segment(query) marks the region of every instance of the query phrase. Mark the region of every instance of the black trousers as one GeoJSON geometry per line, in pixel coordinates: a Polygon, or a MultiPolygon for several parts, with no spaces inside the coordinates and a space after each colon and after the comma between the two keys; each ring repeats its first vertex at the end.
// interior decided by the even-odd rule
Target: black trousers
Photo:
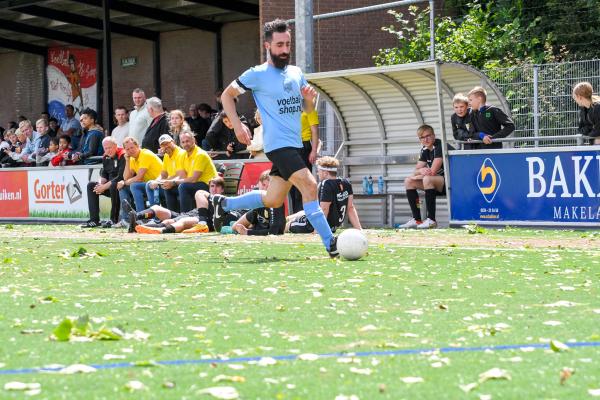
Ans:
{"type": "MultiPolygon", "coordinates": [[[[303,210],[303,204],[301,192],[294,186],[292,186],[289,192],[292,204],[291,203],[292,213],[295,213],[303,210]]],[[[303,148],[301,152],[304,161],[311,174],[313,166],[309,161],[309,156],[312,150],[312,145],[310,141],[303,141],[303,148]]]]}
{"type": "MultiPolygon", "coordinates": [[[[100,222],[100,216],[99,201],[100,195],[96,194],[93,190],[97,183],[98,182],[89,182],[87,186],[88,204],[90,215],[90,221],[100,222]]],[[[111,198],[111,209],[110,218],[113,223],[119,222],[120,202],[119,193],[116,182],[112,182],[109,190],[103,192],[101,195],[111,198]]]]}

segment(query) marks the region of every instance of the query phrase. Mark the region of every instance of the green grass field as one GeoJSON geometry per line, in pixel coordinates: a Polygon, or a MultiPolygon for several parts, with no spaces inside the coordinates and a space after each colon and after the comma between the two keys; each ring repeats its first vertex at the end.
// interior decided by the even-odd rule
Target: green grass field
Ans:
{"type": "Polygon", "coordinates": [[[229,394],[217,398],[288,399],[584,399],[600,393],[600,252],[598,233],[506,229],[470,234],[464,229],[423,232],[369,231],[370,255],[357,262],[330,260],[315,237],[288,236],[250,241],[238,236],[170,236],[145,237],[98,230],[84,233],[72,226],[0,226],[0,398],[26,398],[24,391],[6,390],[9,382],[37,383],[41,391],[33,398],[64,399],[179,399],[216,398],[203,394],[207,388],[229,387],[229,394]],[[55,372],[76,363],[96,367],[95,372],[71,374],[55,372]],[[484,350],[480,346],[514,346],[507,349],[484,350]],[[446,349],[421,354],[417,349],[446,349]],[[75,322],[72,329],[66,326],[65,318],[75,322]],[[47,367],[54,373],[29,369],[47,367]]]}

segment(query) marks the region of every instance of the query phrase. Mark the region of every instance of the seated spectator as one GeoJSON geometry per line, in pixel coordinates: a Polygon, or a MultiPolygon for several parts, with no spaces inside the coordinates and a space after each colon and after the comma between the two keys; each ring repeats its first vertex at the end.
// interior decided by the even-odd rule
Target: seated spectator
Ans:
{"type": "MultiPolygon", "coordinates": [[[[471,141],[474,139],[479,140],[479,138],[474,136],[473,127],[471,121],[471,111],[468,106],[468,98],[463,93],[459,93],[454,96],[453,101],[454,114],[451,117],[453,136],[455,140],[464,141],[471,141]]],[[[480,148],[480,144],[468,143],[464,143],[462,148],[466,150],[471,149],[476,149],[480,148]]]]}
{"type": "MultiPolygon", "coordinates": [[[[232,124],[224,111],[221,111],[215,119],[207,132],[206,139],[210,147],[211,151],[216,152],[211,154],[211,157],[216,160],[243,158],[238,152],[246,149],[246,145],[239,142],[235,134],[232,124]]],[[[241,115],[240,118],[241,122],[247,125],[245,118],[241,115]]]]}
{"type": "MultiPolygon", "coordinates": [[[[336,158],[326,156],[317,160],[317,173],[320,181],[317,187],[317,192],[320,206],[332,231],[335,232],[344,222],[347,214],[348,220],[355,229],[362,229],[358,214],[354,205],[353,196],[353,189],[349,180],[345,178],[338,178],[337,173],[340,163],[336,158]]],[[[310,233],[314,232],[314,228],[307,219],[304,210],[287,217],[286,228],[286,232],[297,233],[310,233]]]]}
{"type": "Polygon", "coordinates": [[[251,140],[251,144],[247,146],[247,149],[250,153],[250,158],[254,159],[267,160],[267,158],[264,152],[263,141],[263,130],[262,121],[259,110],[256,109],[254,117],[257,125],[254,129],[253,136],[251,140]]]}
{"type": "Polygon", "coordinates": [[[24,152],[25,148],[31,147],[31,140],[27,137],[26,133],[19,128],[15,132],[17,138],[17,142],[15,146],[13,151],[4,151],[10,158],[10,160],[7,160],[9,165],[5,167],[13,167],[26,165],[24,162],[23,157],[28,156],[24,152]]]}
{"type": "Polygon", "coordinates": [[[59,137],[65,134],[71,137],[71,147],[75,149],[79,148],[79,143],[81,139],[81,126],[79,120],[75,116],[75,111],[74,107],[70,104],[65,106],[65,113],[66,117],[63,121],[58,131],[58,135],[59,137]]]}
{"type": "Polygon", "coordinates": [[[114,116],[114,120],[116,121],[117,125],[110,134],[116,141],[119,147],[123,148],[123,141],[125,137],[129,136],[129,130],[128,111],[126,107],[122,106],[115,107],[114,116]]]}
{"type": "Polygon", "coordinates": [[[176,145],[172,137],[165,134],[159,138],[160,149],[164,155],[161,174],[157,179],[148,181],[146,185],[146,192],[150,205],[158,205],[160,201],[161,192],[166,201],[167,209],[180,212],[179,193],[177,183],[178,179],[183,175],[183,160],[186,152],[176,145]]]}
{"type": "Polygon", "coordinates": [[[49,141],[48,150],[45,154],[38,154],[36,158],[36,166],[48,166],[51,160],[57,155],[59,146],[59,139],[55,137],[51,137],[49,141]]]}
{"type": "Polygon", "coordinates": [[[197,145],[191,131],[185,131],[180,134],[181,143],[185,153],[182,159],[182,173],[177,181],[181,211],[185,212],[194,208],[194,195],[199,190],[208,190],[210,181],[217,176],[217,171],[209,155],[197,145]]]}
{"type": "MultiPolygon", "coordinates": [[[[283,204],[280,208],[267,208],[263,207],[258,209],[250,210],[239,218],[232,227],[233,230],[242,235],[254,235],[258,236],[273,235],[280,235],[284,233],[285,224],[285,212],[283,204]]],[[[261,173],[256,189],[266,191],[270,183],[270,170],[266,170],[261,173]]]]}
{"type": "Polygon", "coordinates": [[[35,141],[39,135],[33,129],[31,122],[28,120],[24,120],[19,123],[19,127],[17,131],[17,135],[21,144],[17,149],[15,153],[11,154],[11,156],[18,164],[19,162],[21,166],[28,165],[33,162],[35,162],[35,159],[31,160],[29,158],[30,155],[35,152],[36,146],[35,141]]]}
{"type": "Polygon", "coordinates": [[[103,167],[100,172],[100,182],[92,181],[87,184],[88,209],[89,207],[90,219],[81,227],[85,228],[93,228],[101,226],[100,221],[100,216],[99,199],[101,195],[109,197],[111,202],[110,220],[103,224],[104,227],[108,227],[119,222],[120,202],[119,191],[117,187],[118,183],[123,180],[123,176],[126,163],[124,150],[118,146],[116,139],[111,136],[102,139],[102,145],[104,152],[102,160],[103,167]]]}
{"type": "Polygon", "coordinates": [[[0,167],[6,168],[14,166],[15,162],[11,157],[11,153],[15,152],[17,148],[20,144],[15,129],[10,129],[5,132],[4,136],[5,140],[0,144],[0,167]]]}
{"type": "MultiPolygon", "coordinates": [[[[162,162],[158,156],[148,149],[141,149],[136,139],[127,136],[124,141],[124,147],[126,158],[126,164],[123,175],[123,180],[119,181],[117,185],[121,202],[126,201],[131,202],[132,198],[137,210],[142,210],[146,208],[144,198],[146,182],[155,179],[159,176],[162,169],[162,162]]],[[[125,228],[129,224],[125,221],[126,215],[122,215],[122,220],[112,226],[118,228],[125,228]]]]}
{"type": "Polygon", "coordinates": [[[190,127],[187,122],[182,111],[180,110],[172,110],[169,114],[169,133],[172,137],[176,145],[180,147],[180,141],[179,136],[181,132],[186,131],[191,131],[190,127]]]}
{"type": "Polygon", "coordinates": [[[50,115],[48,111],[44,111],[40,113],[40,119],[46,119],[44,120],[49,121],[50,117],[50,115]]]}
{"type": "Polygon", "coordinates": [[[573,89],[572,97],[580,108],[579,115],[579,133],[592,138],[589,144],[600,144],[600,97],[593,95],[593,86],[588,82],[579,82],[573,89]]]}
{"type": "MultiPolygon", "coordinates": [[[[180,214],[156,205],[148,209],[137,213],[133,212],[129,212],[130,230],[132,226],[137,233],[154,234],[161,234],[181,232],[186,233],[203,233],[215,230],[212,222],[214,210],[211,203],[208,199],[211,195],[224,193],[224,179],[218,176],[210,181],[209,192],[201,190],[195,193],[196,208],[185,213],[180,214]],[[144,219],[151,219],[157,218],[162,221],[158,225],[151,222],[138,226],[137,221],[144,219]]],[[[239,212],[226,213],[225,220],[229,223],[236,221],[240,216],[239,212]]]]}
{"type": "Polygon", "coordinates": [[[98,117],[96,112],[90,108],[86,108],[81,113],[80,120],[83,130],[83,134],[80,143],[80,147],[76,149],[72,159],[75,163],[82,163],[88,165],[101,163],[101,160],[94,159],[91,157],[99,157],[103,155],[102,141],[104,137],[104,132],[102,127],[97,122],[98,117]]]}
{"type": "Polygon", "coordinates": [[[52,117],[48,119],[48,124],[49,128],[48,131],[48,135],[51,137],[58,137],[57,135],[59,127],[58,126],[58,121],[56,118],[52,117]]]}
{"type": "Polygon", "coordinates": [[[59,147],[56,155],[51,159],[50,164],[53,166],[59,166],[74,165],[72,158],[73,153],[70,146],[71,140],[71,136],[64,134],[59,139],[59,147]]]}
{"type": "Polygon", "coordinates": [[[151,97],[146,101],[148,113],[152,119],[150,124],[144,135],[142,142],[142,148],[147,149],[154,153],[158,153],[159,147],[158,138],[164,134],[169,134],[169,128],[167,118],[163,108],[162,101],[156,97],[151,97]]]}
{"type": "MultiPolygon", "coordinates": [[[[185,117],[185,121],[188,125],[190,129],[194,134],[195,138],[196,136],[201,133],[202,127],[204,121],[199,115],[198,110],[198,106],[195,104],[190,104],[188,111],[188,115],[189,116],[185,117]]],[[[201,142],[196,143],[200,146],[201,142]]]]}
{"type": "Polygon", "coordinates": [[[515,126],[511,118],[506,115],[502,110],[495,106],[486,104],[487,97],[487,93],[483,87],[476,87],[468,93],[468,99],[472,110],[471,117],[475,137],[483,141],[482,149],[491,149],[502,148],[502,142],[494,142],[494,139],[504,138],[510,135],[514,131],[515,126]]]}
{"type": "MultiPolygon", "coordinates": [[[[399,227],[402,228],[417,228],[421,229],[436,228],[437,224],[435,215],[436,209],[436,196],[441,195],[445,195],[445,187],[443,157],[442,146],[441,140],[435,138],[435,134],[433,128],[428,125],[421,125],[417,131],[417,135],[423,146],[418,160],[415,169],[412,174],[405,179],[405,185],[407,197],[412,212],[413,218],[409,221],[399,227]],[[419,199],[418,189],[425,191],[425,196],[427,211],[427,217],[424,222],[421,218],[420,209],[418,205],[419,199]]],[[[451,145],[447,147],[451,150],[451,145]]]]}
{"type": "Polygon", "coordinates": [[[199,130],[196,134],[197,145],[203,147],[201,148],[207,151],[210,149],[206,140],[206,135],[212,123],[213,117],[213,111],[211,106],[206,103],[201,103],[198,107],[198,114],[201,122],[199,130]]]}
{"type": "Polygon", "coordinates": [[[44,119],[39,119],[36,123],[36,131],[37,135],[33,140],[33,151],[28,152],[27,156],[22,157],[24,162],[35,165],[38,156],[44,156],[48,151],[48,149],[50,138],[47,134],[48,128],[48,122],[44,119]]]}

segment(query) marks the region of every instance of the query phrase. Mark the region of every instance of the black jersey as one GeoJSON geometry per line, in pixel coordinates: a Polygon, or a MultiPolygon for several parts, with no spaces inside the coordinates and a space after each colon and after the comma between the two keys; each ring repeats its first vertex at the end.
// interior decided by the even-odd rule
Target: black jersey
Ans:
{"type": "Polygon", "coordinates": [[[334,179],[328,179],[319,183],[318,188],[318,192],[319,202],[329,202],[331,203],[327,217],[328,223],[332,229],[341,226],[345,219],[348,205],[348,199],[350,195],[353,195],[352,184],[345,178],[336,178],[334,179]]]}
{"type": "MultiPolygon", "coordinates": [[[[427,147],[423,147],[420,152],[419,161],[425,162],[430,169],[434,160],[437,158],[443,158],[442,148],[442,144],[440,139],[435,139],[433,149],[428,149],[427,147]]],[[[444,176],[444,168],[443,163],[441,167],[437,172],[437,175],[444,176]]],[[[454,147],[447,143],[447,150],[454,150],[454,147]]]]}
{"type": "Polygon", "coordinates": [[[251,229],[248,230],[248,235],[280,235],[284,233],[285,225],[285,215],[284,206],[277,208],[261,208],[248,211],[245,215],[247,220],[253,225],[251,229]]]}

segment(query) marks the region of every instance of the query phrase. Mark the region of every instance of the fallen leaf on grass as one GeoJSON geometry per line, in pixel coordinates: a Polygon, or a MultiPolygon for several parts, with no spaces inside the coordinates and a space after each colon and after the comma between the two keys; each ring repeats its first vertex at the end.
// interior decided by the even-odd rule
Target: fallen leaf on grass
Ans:
{"type": "Polygon", "coordinates": [[[340,394],[335,397],[335,400],[359,400],[359,397],[355,395],[351,395],[347,396],[347,395],[340,394]]]}
{"type": "Polygon", "coordinates": [[[214,377],[212,381],[216,383],[219,382],[229,382],[244,383],[246,380],[246,378],[242,376],[230,376],[221,374],[214,377]]]}
{"type": "Polygon", "coordinates": [[[276,360],[270,357],[263,357],[258,361],[257,365],[262,366],[267,366],[274,365],[278,362],[276,360]]]}
{"type": "Polygon", "coordinates": [[[550,343],[550,348],[555,352],[559,352],[568,351],[569,349],[569,347],[565,344],[557,340],[551,340],[550,343]]]}
{"type": "Polygon", "coordinates": [[[317,354],[304,353],[306,354],[300,354],[298,357],[299,360],[306,361],[314,361],[320,358],[319,357],[317,354]]]}
{"type": "Polygon", "coordinates": [[[546,321],[542,324],[549,326],[557,326],[562,325],[562,322],[558,321],[550,320],[551,321],[546,321]]]}
{"type": "Polygon", "coordinates": [[[38,390],[41,388],[41,384],[37,383],[26,383],[15,381],[11,381],[13,382],[7,382],[4,386],[4,390],[9,391],[21,391],[38,390]]]}
{"type": "Polygon", "coordinates": [[[563,385],[564,385],[567,380],[575,373],[575,370],[571,368],[567,367],[564,367],[560,372],[560,384],[563,385]]]}
{"type": "Polygon", "coordinates": [[[218,399],[227,400],[234,400],[239,398],[239,394],[235,388],[226,386],[221,386],[219,387],[212,387],[200,390],[201,391],[195,392],[200,395],[209,395],[218,399]]]}
{"type": "Polygon", "coordinates": [[[468,393],[470,392],[478,386],[478,383],[475,382],[464,385],[459,385],[459,388],[466,393],[468,393]]]}
{"type": "Polygon", "coordinates": [[[399,379],[404,383],[409,384],[419,383],[423,383],[424,381],[425,380],[421,377],[403,377],[399,379]]]}
{"type": "Polygon", "coordinates": [[[372,374],[372,370],[370,368],[358,369],[360,368],[351,367],[350,370],[350,372],[361,375],[370,375],[372,374]]]}
{"type": "Polygon", "coordinates": [[[75,364],[68,366],[58,371],[59,374],[66,374],[87,373],[91,373],[96,372],[96,368],[83,364],[75,364]]]}
{"type": "Polygon", "coordinates": [[[600,397],[600,388],[598,389],[588,389],[588,394],[589,394],[593,397],[600,397]]]}
{"type": "Polygon", "coordinates": [[[479,375],[479,382],[482,383],[488,380],[497,379],[511,380],[512,379],[510,373],[507,371],[496,367],[484,372],[479,375]]]}
{"type": "Polygon", "coordinates": [[[144,390],[148,388],[141,382],[136,380],[131,380],[133,381],[130,381],[125,384],[125,388],[131,392],[139,390],[144,390]]]}

